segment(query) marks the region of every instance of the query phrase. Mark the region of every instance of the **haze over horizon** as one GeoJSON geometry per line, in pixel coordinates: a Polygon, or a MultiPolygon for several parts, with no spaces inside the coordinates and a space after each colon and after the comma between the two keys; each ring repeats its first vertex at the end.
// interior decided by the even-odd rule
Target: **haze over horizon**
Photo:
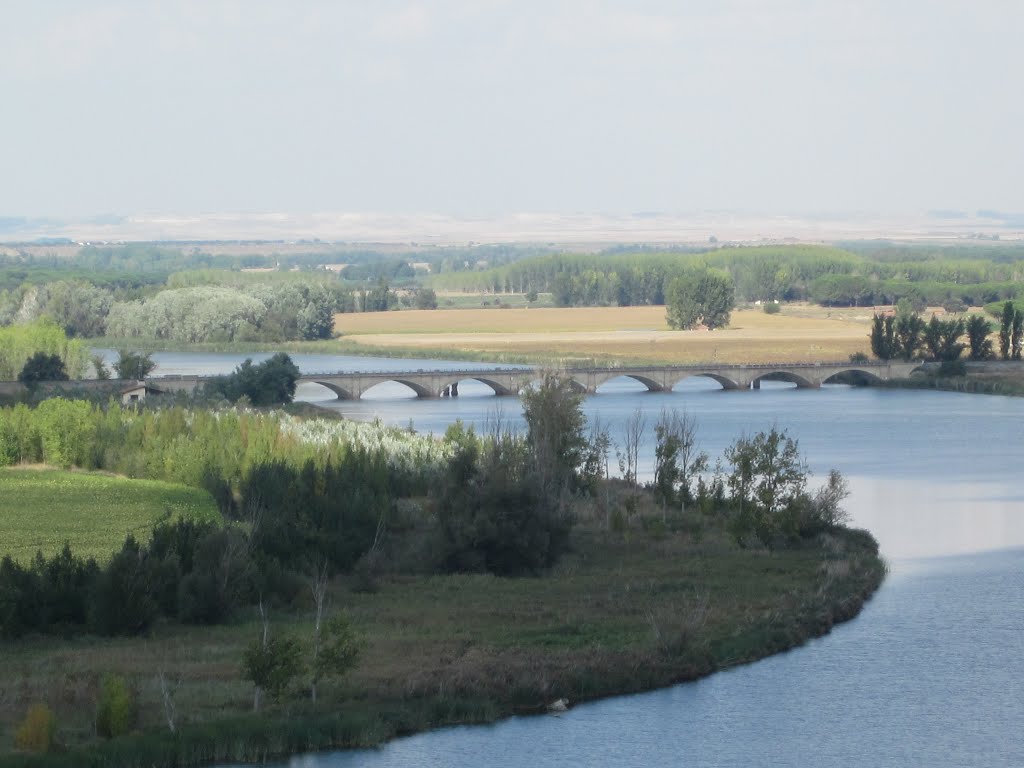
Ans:
{"type": "Polygon", "coordinates": [[[499,217],[518,212],[626,215],[642,212],[735,211],[778,213],[853,212],[908,215],[934,211],[1024,211],[1020,140],[1024,103],[1011,88],[1024,64],[1018,33],[1024,26],[1024,3],[941,1],[822,3],[800,0],[701,2],[518,2],[467,0],[357,3],[193,0],[171,3],[105,0],[12,5],[5,11],[6,53],[0,69],[5,112],[0,217],[86,218],[101,214],[313,212],[441,213],[455,217],[499,217]]]}

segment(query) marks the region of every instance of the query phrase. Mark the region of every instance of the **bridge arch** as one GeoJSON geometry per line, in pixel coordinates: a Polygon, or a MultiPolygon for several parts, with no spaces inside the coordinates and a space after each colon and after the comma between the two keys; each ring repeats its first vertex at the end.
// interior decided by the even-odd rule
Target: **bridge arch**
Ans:
{"type": "Polygon", "coordinates": [[[612,372],[600,373],[595,374],[593,378],[593,388],[596,393],[598,387],[615,379],[622,378],[629,378],[645,386],[649,392],[660,392],[665,390],[664,386],[660,383],[649,377],[638,373],[634,373],[623,371],[610,371],[612,372]]]}
{"type": "Polygon", "coordinates": [[[791,371],[777,370],[779,371],[767,371],[753,379],[754,388],[758,388],[761,381],[765,380],[772,381],[783,381],[793,383],[799,388],[817,388],[819,385],[815,382],[805,377],[791,371]]]}
{"type": "Polygon", "coordinates": [[[861,368],[852,367],[850,368],[836,371],[824,379],[822,383],[850,383],[847,381],[836,382],[832,380],[840,377],[847,379],[851,378],[855,379],[854,383],[859,383],[855,380],[859,380],[861,382],[874,384],[885,381],[875,373],[861,368]]]}
{"type": "Polygon", "coordinates": [[[495,396],[509,396],[518,394],[519,388],[513,389],[491,378],[483,376],[462,376],[449,379],[442,379],[439,394],[446,391],[450,387],[464,381],[475,381],[485,385],[491,389],[495,396]]]}
{"type": "Polygon", "coordinates": [[[398,375],[392,378],[378,380],[364,390],[360,397],[378,385],[392,382],[401,384],[412,390],[417,399],[428,399],[438,397],[439,393],[435,393],[429,388],[420,383],[398,375]]]}
{"type": "Polygon", "coordinates": [[[304,379],[303,381],[325,387],[336,395],[339,400],[351,400],[358,399],[351,391],[334,383],[313,379],[304,379]]]}
{"type": "Polygon", "coordinates": [[[702,372],[696,371],[692,373],[688,372],[678,378],[669,389],[673,389],[675,386],[689,378],[698,377],[705,377],[713,380],[720,384],[723,390],[737,390],[741,388],[738,382],[721,374],[710,372],[702,372]]]}

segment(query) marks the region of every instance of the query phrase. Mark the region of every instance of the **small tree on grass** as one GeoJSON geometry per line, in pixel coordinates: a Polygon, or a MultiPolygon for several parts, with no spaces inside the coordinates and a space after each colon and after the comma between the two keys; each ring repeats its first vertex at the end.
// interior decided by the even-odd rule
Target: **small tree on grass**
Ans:
{"type": "Polygon", "coordinates": [[[346,615],[342,613],[330,618],[317,638],[318,647],[314,659],[312,684],[313,698],[315,702],[317,686],[320,680],[329,676],[341,677],[354,667],[362,647],[362,642],[351,625],[346,615]]]}
{"type": "Polygon", "coordinates": [[[251,680],[255,685],[253,711],[258,713],[263,691],[274,701],[279,701],[293,681],[302,672],[301,650],[297,640],[290,637],[267,638],[265,634],[256,640],[245,650],[243,657],[243,669],[246,679],[251,680]]]}
{"type": "Polygon", "coordinates": [[[804,500],[808,469],[798,449],[798,442],[774,426],[771,430],[737,440],[724,454],[732,469],[726,480],[736,507],[732,529],[735,537],[741,544],[751,532],[766,546],[783,530],[786,517],[785,512],[794,510],[796,504],[804,500]]]}
{"type": "Polygon", "coordinates": [[[15,734],[15,747],[19,750],[27,752],[44,753],[48,752],[54,747],[56,730],[56,716],[46,704],[38,703],[31,706],[15,734]]]}
{"type": "Polygon", "coordinates": [[[102,681],[96,713],[96,730],[98,735],[105,738],[113,738],[129,732],[134,725],[136,713],[135,701],[131,691],[123,677],[115,675],[106,675],[102,681]]]}
{"type": "Polygon", "coordinates": [[[661,501],[664,511],[670,506],[682,508],[693,500],[693,485],[694,477],[708,468],[708,458],[706,454],[697,450],[695,417],[685,412],[663,410],[655,429],[657,438],[654,489],[661,501]]]}

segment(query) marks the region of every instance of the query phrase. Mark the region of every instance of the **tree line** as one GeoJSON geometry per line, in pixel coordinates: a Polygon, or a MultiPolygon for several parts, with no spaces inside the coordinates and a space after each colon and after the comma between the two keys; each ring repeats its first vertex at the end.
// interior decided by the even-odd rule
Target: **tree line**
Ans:
{"type": "Polygon", "coordinates": [[[808,300],[828,306],[865,306],[891,304],[904,299],[923,305],[960,307],[1019,297],[1024,273],[1019,252],[1009,262],[991,258],[1000,252],[987,249],[979,253],[990,258],[966,258],[959,250],[944,258],[943,251],[928,251],[929,259],[913,258],[902,252],[899,260],[886,259],[883,252],[854,253],[841,248],[803,245],[783,246],[729,247],[699,251],[652,252],[644,249],[632,253],[564,254],[537,257],[474,273],[449,274],[430,279],[433,287],[497,293],[549,292],[558,306],[663,304],[668,283],[684,270],[704,267],[723,270],[731,276],[738,301],[808,300]]]}
{"type": "MultiPolygon", "coordinates": [[[[997,359],[991,336],[995,328],[984,316],[975,314],[965,318],[939,319],[934,313],[927,323],[911,306],[901,305],[894,314],[877,314],[873,316],[870,337],[871,349],[874,356],[882,360],[901,359],[907,361],[922,359],[947,363],[959,360],[966,349],[972,361],[997,359]]],[[[1024,339],[1024,315],[1012,301],[1004,304],[999,327],[999,356],[1005,360],[1020,360],[1024,339]]]]}

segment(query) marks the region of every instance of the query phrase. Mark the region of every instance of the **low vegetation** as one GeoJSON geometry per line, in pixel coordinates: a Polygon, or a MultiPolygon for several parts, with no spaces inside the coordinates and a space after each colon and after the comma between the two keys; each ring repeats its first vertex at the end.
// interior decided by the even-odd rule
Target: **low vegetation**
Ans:
{"type": "MultiPolygon", "coordinates": [[[[54,454],[73,465],[174,480],[210,492],[221,514],[215,522],[161,519],[149,535],[131,535],[103,566],[68,548],[21,565],[9,556],[0,563],[0,619],[6,663],[0,673],[0,722],[9,744],[32,706],[45,705],[55,718],[54,743],[67,753],[45,756],[43,764],[180,765],[212,760],[261,760],[271,753],[374,743],[397,733],[453,722],[475,722],[517,712],[538,712],[558,697],[575,701],[687,680],[801,643],[854,615],[885,575],[873,538],[843,527],[844,482],[837,472],[813,492],[797,443],[781,429],[739,439],[712,471],[696,444],[694,421],[669,411],[657,423],[657,467],[652,485],[638,484],[635,465],[641,422],[624,449],[623,477],[609,477],[609,457],[617,448],[600,424],[585,424],[578,393],[553,373],[524,397],[527,430],[517,435],[497,425],[484,436],[456,424],[442,440],[379,427],[234,411],[140,411],[59,401],[0,411],[0,457],[38,461],[54,454]]],[[[33,728],[45,746],[47,719],[35,709],[33,728]]],[[[26,473],[7,469],[0,480],[26,473]]]]}
{"type": "Polygon", "coordinates": [[[120,548],[128,534],[144,539],[149,537],[155,523],[160,519],[220,520],[216,505],[206,490],[158,480],[136,480],[110,475],[52,469],[28,469],[0,468],[0,529],[1,555],[9,555],[22,564],[29,565],[38,551],[47,557],[58,554],[66,542],[73,543],[76,555],[105,562],[120,548]]]}

